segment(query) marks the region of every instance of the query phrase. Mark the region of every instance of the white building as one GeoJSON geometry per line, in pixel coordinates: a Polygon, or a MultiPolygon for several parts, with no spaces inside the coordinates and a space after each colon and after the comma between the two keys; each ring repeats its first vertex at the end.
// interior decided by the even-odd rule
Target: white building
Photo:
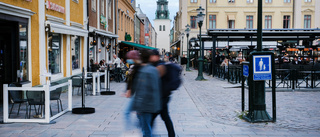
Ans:
{"type": "Polygon", "coordinates": [[[156,17],[155,17],[154,21],[154,25],[157,35],[157,48],[161,51],[165,50],[166,52],[170,51],[170,36],[171,21],[169,18],[168,1],[166,0],[158,0],[157,3],[156,17]]]}

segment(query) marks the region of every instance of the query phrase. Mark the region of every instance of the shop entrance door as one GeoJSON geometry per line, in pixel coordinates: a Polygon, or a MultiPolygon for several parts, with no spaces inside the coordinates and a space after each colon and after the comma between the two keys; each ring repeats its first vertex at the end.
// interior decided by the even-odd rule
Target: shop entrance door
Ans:
{"type": "Polygon", "coordinates": [[[17,38],[19,37],[18,32],[18,22],[13,22],[0,20],[0,95],[1,105],[3,102],[3,84],[8,84],[12,82],[16,82],[17,80],[17,65],[16,65],[18,57],[19,57],[17,53],[18,52],[17,47],[18,43],[18,39],[17,38]]]}

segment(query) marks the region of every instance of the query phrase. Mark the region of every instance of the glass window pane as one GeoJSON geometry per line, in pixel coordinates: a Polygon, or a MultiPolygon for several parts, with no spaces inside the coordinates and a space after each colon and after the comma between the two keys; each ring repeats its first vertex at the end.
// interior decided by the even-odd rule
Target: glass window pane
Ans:
{"type": "Polygon", "coordinates": [[[25,24],[19,24],[19,40],[20,48],[19,53],[20,61],[19,59],[20,65],[19,63],[20,69],[20,81],[25,81],[29,80],[28,77],[28,45],[27,38],[28,40],[27,31],[27,25],[25,24]]]}
{"type": "Polygon", "coordinates": [[[71,50],[72,60],[72,67],[73,71],[75,69],[79,69],[80,67],[80,38],[77,36],[73,36],[71,40],[72,40],[71,48],[72,52],[71,50]]]}
{"type": "Polygon", "coordinates": [[[61,72],[61,39],[60,34],[54,34],[54,33],[50,36],[49,37],[49,45],[48,49],[49,55],[49,72],[53,73],[51,74],[56,74],[61,72]]]}

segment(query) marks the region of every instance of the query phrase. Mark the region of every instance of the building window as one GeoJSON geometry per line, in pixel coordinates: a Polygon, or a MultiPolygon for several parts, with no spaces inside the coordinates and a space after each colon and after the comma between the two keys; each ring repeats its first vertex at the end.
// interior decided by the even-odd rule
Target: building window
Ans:
{"type": "Polygon", "coordinates": [[[253,16],[252,15],[248,15],[247,17],[246,15],[246,28],[248,29],[252,29],[253,27],[253,16]]]}
{"type": "Polygon", "coordinates": [[[163,25],[163,31],[165,31],[165,25],[163,25]]]}
{"type": "Polygon", "coordinates": [[[290,28],[290,16],[289,15],[285,15],[283,18],[283,28],[290,28]]]}
{"type": "Polygon", "coordinates": [[[272,0],[265,0],[266,3],[272,3],[272,0]]]}
{"type": "Polygon", "coordinates": [[[95,12],[96,12],[96,0],[91,0],[91,10],[95,12]]]}
{"type": "Polygon", "coordinates": [[[118,17],[118,22],[117,25],[119,31],[120,29],[120,24],[119,26],[120,22],[120,10],[118,10],[118,14],[117,19],[118,17]]]}
{"type": "Polygon", "coordinates": [[[247,3],[253,3],[253,0],[247,0],[247,3]]]}
{"type": "Polygon", "coordinates": [[[216,3],[216,0],[210,0],[210,3],[216,3]]]}
{"type": "Polygon", "coordinates": [[[72,70],[77,69],[81,68],[80,67],[80,37],[78,36],[74,36],[70,39],[72,40],[71,43],[71,47],[72,63],[72,70]]]}
{"type": "Polygon", "coordinates": [[[101,15],[105,15],[105,3],[104,5],[105,0],[101,0],[100,7],[101,7],[100,11],[101,9],[100,13],[101,11],[101,15]]]}
{"type": "Polygon", "coordinates": [[[49,72],[53,73],[51,74],[56,74],[61,72],[61,36],[62,35],[53,33],[48,39],[49,39],[49,45],[48,50],[49,54],[49,72]]]}
{"type": "Polygon", "coordinates": [[[272,16],[270,15],[266,15],[265,18],[265,29],[271,29],[272,27],[272,16]]]}
{"type": "Polygon", "coordinates": [[[191,3],[197,3],[197,0],[190,0],[191,3]]]}
{"type": "Polygon", "coordinates": [[[228,20],[228,28],[230,29],[234,29],[235,27],[235,21],[233,20],[228,20]]]}
{"type": "Polygon", "coordinates": [[[284,0],[284,3],[290,3],[292,1],[290,0],[284,0]]]}
{"type": "Polygon", "coordinates": [[[311,2],[313,0],[303,0],[306,2],[311,2]]]}
{"type": "Polygon", "coordinates": [[[216,29],[216,15],[209,15],[209,28],[212,29],[216,29]]]}
{"type": "Polygon", "coordinates": [[[196,16],[191,16],[190,19],[191,28],[196,28],[196,16]]]}
{"type": "Polygon", "coordinates": [[[112,14],[111,11],[112,11],[111,7],[112,5],[111,0],[109,0],[108,3],[108,19],[111,19],[112,14]]]}
{"type": "Polygon", "coordinates": [[[162,26],[160,24],[159,29],[159,31],[162,31],[162,26]]]}
{"type": "Polygon", "coordinates": [[[19,76],[21,81],[26,81],[30,80],[28,78],[28,41],[27,43],[28,37],[27,28],[28,28],[27,24],[19,24],[19,44],[20,48],[19,52],[20,62],[20,76],[19,76]]]}
{"type": "Polygon", "coordinates": [[[311,15],[304,15],[304,28],[311,28],[311,15]]]}
{"type": "Polygon", "coordinates": [[[235,0],[228,0],[228,3],[235,3],[235,0]]]}

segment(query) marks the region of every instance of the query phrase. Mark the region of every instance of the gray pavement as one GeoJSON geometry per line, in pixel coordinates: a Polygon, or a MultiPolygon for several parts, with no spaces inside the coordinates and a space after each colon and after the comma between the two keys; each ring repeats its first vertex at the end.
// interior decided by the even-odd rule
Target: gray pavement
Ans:
{"type": "MultiPolygon", "coordinates": [[[[241,88],[233,88],[238,86],[219,79],[206,76],[207,81],[195,81],[198,72],[194,70],[190,72],[183,72],[182,76],[184,80],[183,85],[178,90],[173,92],[169,108],[171,117],[178,137],[252,137],[263,136],[278,137],[286,136],[303,137],[301,136],[320,137],[320,92],[277,92],[277,122],[261,123],[248,123],[238,118],[241,108],[241,88]]],[[[112,82],[110,87],[118,93],[112,96],[86,96],[86,106],[95,108],[97,113],[83,115],[75,114],[69,112],[60,117],[55,119],[56,123],[47,125],[32,123],[22,123],[0,124],[0,136],[30,136],[49,137],[47,136],[67,137],[71,136],[78,137],[119,137],[123,136],[124,129],[123,112],[128,99],[121,96],[125,89],[125,83],[118,83],[112,82]]],[[[155,137],[167,137],[166,127],[159,116],[155,122],[154,133],[155,137]]],[[[135,128],[126,133],[125,137],[141,136],[140,130],[135,128]]],[[[267,110],[271,116],[271,92],[266,92],[267,110]]],[[[74,95],[73,107],[80,107],[81,102],[80,96],[74,95]]],[[[66,101],[64,98],[63,102],[66,107],[66,101]]],[[[0,117],[2,120],[2,107],[0,117]]]]}

